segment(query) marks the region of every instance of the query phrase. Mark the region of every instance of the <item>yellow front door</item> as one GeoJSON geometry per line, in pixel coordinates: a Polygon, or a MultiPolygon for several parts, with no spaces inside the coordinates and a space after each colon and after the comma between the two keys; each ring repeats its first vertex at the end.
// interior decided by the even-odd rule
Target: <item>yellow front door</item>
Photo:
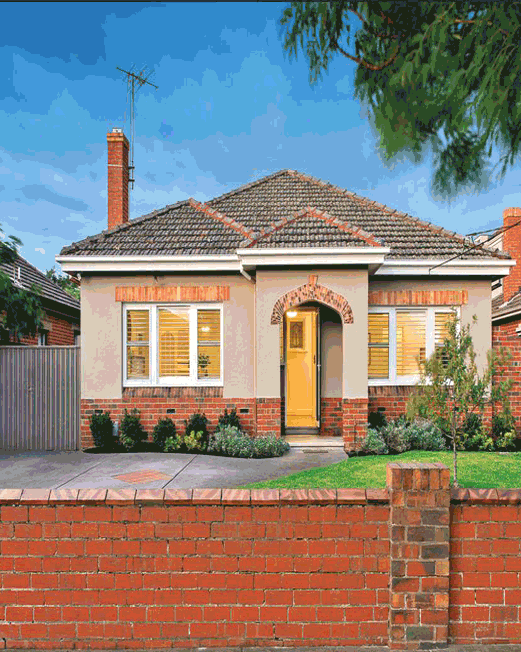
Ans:
{"type": "Polygon", "coordinates": [[[318,309],[308,308],[291,311],[286,316],[286,427],[317,427],[316,408],[316,345],[318,309]]]}

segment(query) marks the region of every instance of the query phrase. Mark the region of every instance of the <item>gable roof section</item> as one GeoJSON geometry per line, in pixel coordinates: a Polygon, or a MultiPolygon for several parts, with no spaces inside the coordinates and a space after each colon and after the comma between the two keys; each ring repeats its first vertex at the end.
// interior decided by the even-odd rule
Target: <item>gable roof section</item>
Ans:
{"type": "Polygon", "coordinates": [[[496,320],[508,317],[521,317],[521,291],[511,297],[509,301],[505,303],[503,297],[503,293],[492,299],[492,319],[496,320]]]}
{"type": "Polygon", "coordinates": [[[442,259],[460,255],[462,259],[509,259],[508,255],[481,247],[466,252],[473,243],[464,237],[362,197],[330,184],[292,170],[282,170],[202,204],[191,199],[164,208],[62,249],[61,255],[113,256],[234,254],[240,247],[265,248],[341,247],[346,248],[368,246],[367,237],[389,248],[387,259],[442,259]]]}
{"type": "Polygon", "coordinates": [[[39,270],[18,254],[17,260],[12,264],[1,264],[0,269],[8,275],[15,284],[26,290],[30,290],[32,284],[41,287],[41,297],[72,309],[80,310],[80,302],[77,300],[48,278],[39,270]],[[16,267],[20,267],[20,280],[18,280],[16,267]]]}

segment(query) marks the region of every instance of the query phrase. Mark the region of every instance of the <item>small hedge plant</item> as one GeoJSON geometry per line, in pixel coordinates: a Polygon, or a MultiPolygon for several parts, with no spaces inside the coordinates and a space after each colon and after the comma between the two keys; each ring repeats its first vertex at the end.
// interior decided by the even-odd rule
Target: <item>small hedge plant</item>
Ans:
{"type": "Polygon", "coordinates": [[[236,426],[229,425],[225,425],[218,428],[210,438],[208,449],[208,453],[213,454],[218,454],[232,457],[249,458],[261,458],[280,457],[291,448],[289,444],[285,441],[272,435],[253,438],[239,430],[236,426]]]}
{"type": "Polygon", "coordinates": [[[236,427],[240,431],[242,431],[240,421],[235,408],[228,414],[227,409],[225,409],[223,414],[219,417],[218,422],[217,429],[220,429],[221,427],[228,426],[236,427]]]}
{"type": "Polygon", "coordinates": [[[191,433],[202,433],[201,438],[201,442],[204,446],[200,450],[207,450],[209,434],[208,431],[208,418],[204,414],[196,413],[191,416],[189,420],[185,420],[185,438],[191,436],[191,433]]]}
{"type": "Polygon", "coordinates": [[[176,427],[173,421],[169,418],[163,418],[165,419],[160,419],[154,428],[152,435],[152,438],[155,445],[158,446],[161,451],[165,450],[165,444],[167,439],[171,439],[176,437],[176,427]]]}
{"type": "Polygon", "coordinates": [[[399,454],[409,450],[441,451],[447,448],[442,432],[436,425],[426,419],[418,418],[411,422],[407,421],[403,416],[393,421],[388,423],[379,429],[370,427],[361,449],[362,453],[379,455],[392,454],[399,454]]]}
{"type": "Polygon", "coordinates": [[[106,411],[101,414],[97,414],[95,413],[91,415],[89,423],[91,433],[96,447],[103,448],[112,448],[114,444],[113,429],[113,422],[110,416],[110,412],[106,411]]]}
{"type": "Polygon", "coordinates": [[[129,413],[125,408],[125,414],[121,424],[119,437],[122,444],[126,449],[128,451],[135,450],[143,441],[147,439],[147,434],[142,425],[140,419],[140,412],[135,408],[129,413]]]}
{"type": "Polygon", "coordinates": [[[171,452],[195,452],[199,451],[203,452],[206,448],[206,445],[204,441],[204,433],[201,431],[198,432],[192,431],[190,433],[185,435],[177,434],[166,439],[164,447],[164,452],[170,453],[171,452]]]}

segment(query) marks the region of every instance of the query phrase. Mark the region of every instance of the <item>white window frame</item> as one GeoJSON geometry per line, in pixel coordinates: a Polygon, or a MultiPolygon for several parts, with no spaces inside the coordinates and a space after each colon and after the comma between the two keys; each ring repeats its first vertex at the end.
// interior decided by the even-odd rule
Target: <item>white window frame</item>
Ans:
{"type": "MultiPolygon", "coordinates": [[[[427,360],[435,352],[435,313],[454,313],[454,308],[443,306],[408,307],[410,306],[376,306],[368,308],[368,313],[383,313],[389,315],[389,378],[368,378],[368,386],[408,386],[417,384],[420,379],[420,374],[397,376],[397,355],[396,318],[397,312],[403,311],[408,312],[422,312],[426,314],[425,350],[425,356],[427,360]]],[[[458,320],[460,316],[460,309],[456,307],[456,313],[458,320]]]]}
{"type": "Polygon", "coordinates": [[[123,308],[123,331],[122,335],[123,349],[123,387],[150,386],[194,387],[199,386],[223,386],[223,305],[215,303],[204,303],[190,304],[169,302],[171,303],[124,303],[123,308]],[[190,376],[179,376],[159,377],[158,356],[158,311],[162,308],[172,308],[181,309],[189,313],[190,376]],[[220,314],[220,377],[216,379],[198,378],[198,361],[197,314],[198,310],[218,310],[220,314]],[[148,310],[149,316],[149,379],[133,379],[127,377],[127,314],[128,310],[148,310]]]}

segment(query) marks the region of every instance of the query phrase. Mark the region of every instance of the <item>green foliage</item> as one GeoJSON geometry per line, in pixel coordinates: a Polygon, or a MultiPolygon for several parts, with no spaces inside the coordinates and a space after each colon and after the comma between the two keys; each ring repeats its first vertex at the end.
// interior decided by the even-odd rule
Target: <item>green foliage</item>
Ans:
{"type": "Polygon", "coordinates": [[[240,430],[241,430],[241,426],[240,421],[235,408],[228,413],[225,407],[224,413],[219,417],[218,422],[218,428],[225,426],[233,426],[240,430]]]}
{"type": "Polygon", "coordinates": [[[60,287],[74,298],[80,301],[80,287],[74,283],[69,275],[63,274],[58,274],[54,266],[45,272],[45,275],[52,281],[60,287]]]}
{"type": "Polygon", "coordinates": [[[483,427],[483,421],[481,415],[473,413],[469,413],[465,418],[461,427],[461,431],[457,433],[457,439],[456,443],[458,451],[470,451],[493,450],[494,446],[493,439],[486,434],[483,427]]]}
{"type": "Polygon", "coordinates": [[[180,435],[178,433],[177,435],[168,437],[165,441],[163,449],[165,453],[177,452],[181,452],[183,445],[183,441],[180,435]]]}
{"type": "Polygon", "coordinates": [[[202,452],[206,450],[206,443],[204,439],[204,433],[201,431],[198,432],[192,431],[188,434],[183,435],[179,434],[173,435],[166,438],[164,446],[164,452],[202,452]]]}
{"type": "Polygon", "coordinates": [[[421,418],[417,418],[409,425],[409,442],[411,450],[439,451],[443,451],[447,448],[444,436],[439,428],[433,423],[426,419],[421,418]]]}
{"type": "Polygon", "coordinates": [[[207,445],[207,441],[205,440],[203,431],[191,431],[189,435],[185,435],[183,443],[186,448],[188,452],[195,451],[202,451],[206,449],[207,445]]]}
{"type": "Polygon", "coordinates": [[[380,430],[385,427],[388,423],[387,419],[384,412],[378,411],[373,411],[368,414],[368,422],[369,428],[380,430]]]}
{"type": "Polygon", "coordinates": [[[110,412],[106,411],[100,414],[92,414],[89,421],[90,430],[96,447],[105,448],[110,448],[114,445],[113,428],[113,422],[110,416],[110,412]]]}
{"type": "MultiPolygon", "coordinates": [[[[486,405],[501,405],[504,414],[509,414],[508,393],[512,384],[511,380],[493,382],[498,367],[504,367],[509,357],[502,349],[488,352],[488,362],[482,374],[478,373],[476,358],[469,325],[461,325],[454,314],[448,325],[448,333],[442,344],[425,363],[421,372],[421,379],[416,392],[409,401],[407,411],[409,417],[419,414],[428,416],[440,429],[445,437],[452,441],[453,455],[453,481],[457,486],[457,449],[465,429],[465,424],[475,427],[478,421],[470,414],[478,415],[482,418],[486,405]]],[[[484,450],[489,446],[487,439],[479,435],[471,435],[471,439],[484,450]]]]}
{"type": "MultiPolygon", "coordinates": [[[[0,340],[8,343],[10,335],[17,341],[24,336],[35,335],[42,326],[43,312],[40,297],[40,287],[33,284],[29,291],[16,286],[6,272],[0,270],[0,340]]],[[[16,236],[9,236],[6,242],[2,240],[3,232],[0,227],[0,264],[16,265],[18,257],[18,248],[23,244],[16,236]]]]}
{"type": "Polygon", "coordinates": [[[154,428],[152,435],[153,442],[163,451],[165,447],[165,443],[168,438],[172,438],[176,436],[176,427],[173,421],[169,417],[164,419],[160,419],[154,428]]]}
{"type": "Polygon", "coordinates": [[[389,452],[387,445],[380,431],[374,428],[368,428],[366,437],[361,448],[361,452],[377,455],[387,455],[389,452]]]}
{"type": "Polygon", "coordinates": [[[398,454],[411,449],[409,425],[405,418],[400,417],[400,418],[390,422],[387,426],[381,429],[381,434],[391,454],[398,454]]]}
{"type": "Polygon", "coordinates": [[[293,2],[284,10],[280,22],[284,33],[283,48],[291,58],[302,52],[308,63],[311,83],[317,82],[335,57],[341,55],[356,65],[354,94],[363,104],[380,139],[379,148],[391,164],[400,156],[420,163],[430,154],[434,155],[435,172],[432,189],[448,198],[458,192],[482,188],[490,181],[492,149],[496,147],[500,155],[499,179],[515,164],[521,148],[521,42],[519,35],[521,4],[517,2],[437,2],[399,0],[372,2],[337,0],[333,2],[293,2]]]}
{"type": "Polygon", "coordinates": [[[219,454],[232,457],[249,458],[262,458],[282,456],[290,448],[288,443],[282,439],[271,436],[252,438],[246,434],[241,432],[236,426],[224,425],[216,430],[216,432],[211,436],[208,448],[209,454],[219,454]]]}
{"type": "Polygon", "coordinates": [[[122,420],[119,435],[122,445],[129,451],[134,450],[138,447],[140,443],[147,439],[147,434],[142,425],[140,419],[140,412],[135,408],[129,413],[125,408],[125,414],[122,420]]]}
{"type": "Polygon", "coordinates": [[[205,415],[200,413],[196,413],[191,416],[189,420],[185,420],[185,437],[191,435],[189,434],[193,431],[197,433],[202,432],[202,440],[205,449],[207,448],[209,435],[208,430],[208,420],[205,415]]]}
{"type": "Polygon", "coordinates": [[[512,451],[516,450],[517,437],[514,429],[510,431],[505,431],[495,439],[494,444],[495,449],[499,451],[512,451]]]}

